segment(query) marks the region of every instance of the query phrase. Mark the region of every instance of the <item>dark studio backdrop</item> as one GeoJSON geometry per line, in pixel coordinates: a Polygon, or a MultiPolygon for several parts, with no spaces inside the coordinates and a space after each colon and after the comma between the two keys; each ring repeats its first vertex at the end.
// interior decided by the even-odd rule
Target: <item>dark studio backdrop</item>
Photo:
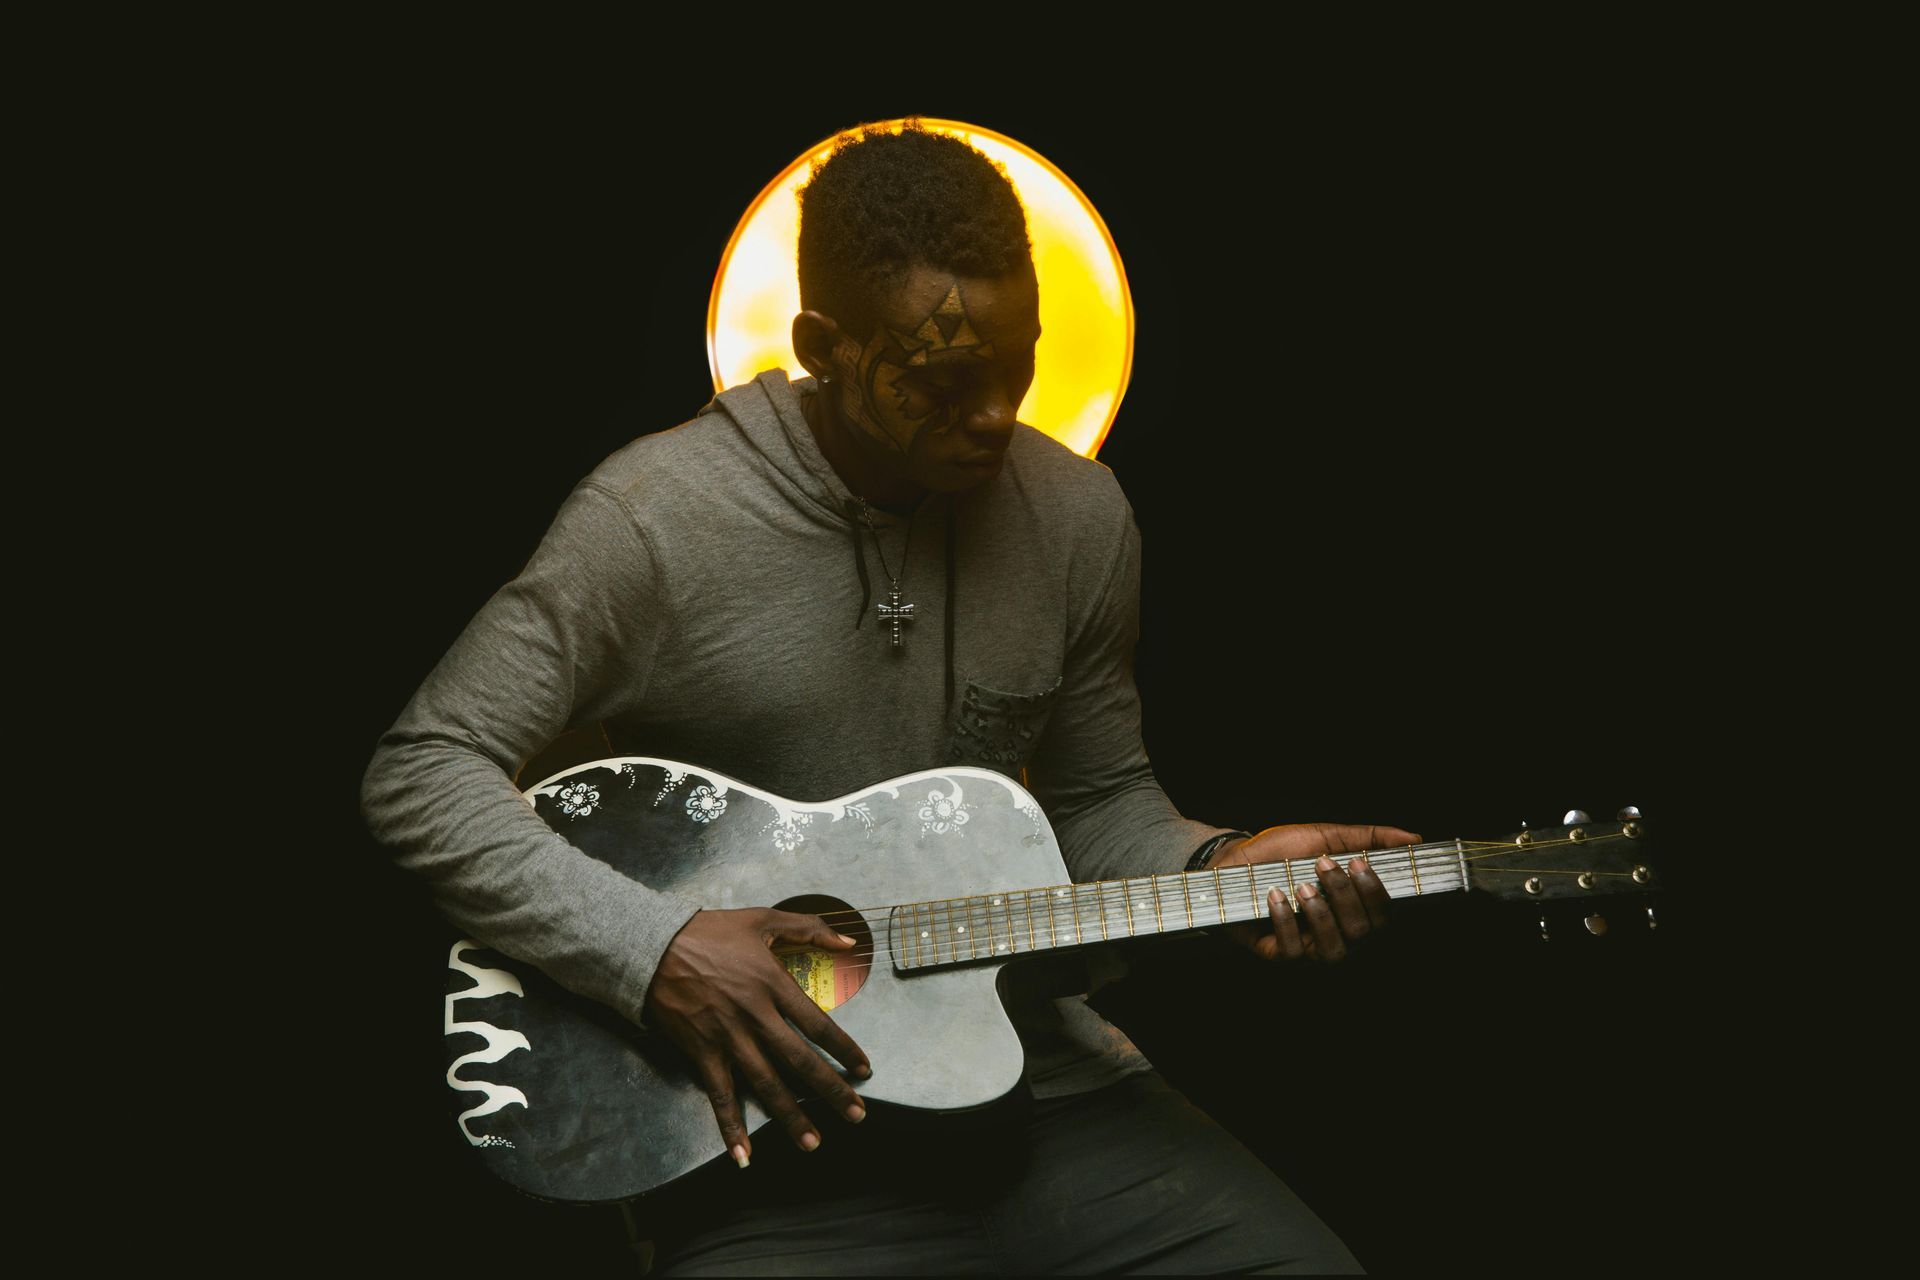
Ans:
{"type": "MultiPolygon", "coordinates": [[[[1671,116],[1550,98],[1528,111],[1465,89],[1452,98],[1370,107],[1355,99],[1265,120],[1240,114],[1185,135],[1138,101],[1083,115],[928,96],[721,113],[706,95],[633,95],[618,113],[508,95],[400,94],[306,123],[316,164],[302,265],[324,408],[313,461],[327,477],[344,625],[328,638],[338,832],[308,896],[317,921],[354,939],[342,980],[372,994],[338,1085],[353,1135],[306,1169],[332,1245],[380,1256],[608,1271],[625,1263],[623,1230],[613,1214],[535,1204],[490,1182],[452,1127],[437,1034],[443,958],[425,901],[360,831],[353,797],[374,741],[474,611],[521,566],[574,482],[631,437],[686,421],[712,396],[702,336],[709,283],[735,219],[772,173],[836,128],[913,111],[970,120],[1025,141],[1065,169],[1104,214],[1124,257],[1139,318],[1132,386],[1101,456],[1129,495],[1144,536],[1143,632],[1137,660],[1148,749],[1174,803],[1200,819],[1250,828],[1296,820],[1389,821],[1434,836],[1496,837],[1578,806],[1605,817],[1629,802],[1677,831],[1690,729],[1689,538],[1663,461],[1695,406],[1672,390],[1685,362],[1690,181],[1671,116]]],[[[1170,1077],[1275,1167],[1375,1270],[1610,1266],[1662,1256],[1682,1239],[1681,1189],[1710,1174],[1691,1129],[1683,966],[1688,881],[1678,869],[1659,935],[1592,941],[1563,918],[1555,946],[1539,944],[1530,921],[1460,902],[1406,906],[1395,936],[1337,972],[1265,972],[1207,944],[1177,947],[1096,998],[1170,1077]]]]}

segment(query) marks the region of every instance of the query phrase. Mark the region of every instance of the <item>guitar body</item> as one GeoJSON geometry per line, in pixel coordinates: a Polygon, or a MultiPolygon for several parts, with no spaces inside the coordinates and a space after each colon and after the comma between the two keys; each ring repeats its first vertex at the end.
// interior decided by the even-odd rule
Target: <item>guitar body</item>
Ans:
{"type": "MultiPolygon", "coordinates": [[[[1069,879],[1055,837],[1031,794],[1001,773],[964,766],[905,775],[832,801],[794,802],[697,766],[644,757],[620,757],[577,766],[525,792],[539,816],[576,846],[631,878],[718,909],[772,906],[818,914],[861,943],[856,964],[818,952],[788,966],[870,1056],[874,1074],[858,1086],[868,1099],[945,1112],[984,1106],[1012,1090],[1024,1070],[1024,1052],[1001,1002],[998,980],[1004,965],[987,942],[977,964],[903,972],[892,960],[896,925],[890,906],[992,893],[1013,886],[1061,884],[1069,879]]],[[[445,1015],[450,1085],[460,1093],[462,1133],[501,1178],[544,1199],[591,1203],[625,1199],[656,1189],[725,1153],[710,1104],[675,1045],[599,1004],[566,991],[529,966],[466,938],[451,945],[445,1015]]],[[[751,1130],[769,1119],[743,1089],[742,1107],[751,1130]]]]}

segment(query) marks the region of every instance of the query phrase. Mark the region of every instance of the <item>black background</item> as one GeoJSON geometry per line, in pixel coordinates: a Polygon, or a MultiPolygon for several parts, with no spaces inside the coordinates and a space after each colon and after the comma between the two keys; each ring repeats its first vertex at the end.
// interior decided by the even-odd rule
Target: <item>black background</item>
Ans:
{"type": "MultiPolygon", "coordinates": [[[[1602,817],[1636,803],[1672,852],[1698,799],[1696,731],[1715,697],[1694,602],[1713,582],[1713,544],[1695,526],[1678,462],[1705,398],[1696,378],[1708,203],[1692,145],[1706,114],[1683,94],[1631,99],[1543,79],[1525,86],[1372,87],[1273,109],[1256,98],[1183,118],[1143,89],[1088,111],[1018,106],[1017,94],[786,95],[748,103],[683,82],[585,99],[455,78],[330,98],[289,125],[299,229],[271,283],[296,299],[300,373],[267,409],[308,425],[300,442],[313,596],[315,747],[328,785],[313,876],[293,895],[351,1013],[352,1049],[330,1066],[324,1130],[258,1228],[268,1240],[454,1265],[564,1265],[593,1275],[624,1265],[624,1231],[611,1213],[538,1205],[490,1182],[449,1123],[437,1030],[443,969],[430,910],[359,826],[356,787],[375,740],[468,618],[525,560],[572,484],[627,439],[685,421],[712,395],[702,328],[714,267],[739,214],[773,173],[836,128],[914,112],[978,122],[1027,143],[1060,165],[1100,208],[1124,257],[1139,318],[1133,382],[1101,456],[1129,495],[1144,536],[1143,633],[1137,661],[1148,746],[1165,790],[1191,816],[1245,828],[1308,819],[1393,822],[1432,836],[1494,837],[1579,805],[1602,817]]],[[[1336,973],[1265,973],[1199,945],[1099,997],[1165,1072],[1279,1170],[1373,1268],[1618,1266],[1693,1247],[1685,1227],[1717,1171],[1705,1145],[1698,1050],[1717,1016],[1690,976],[1688,860],[1671,854],[1661,933],[1591,941],[1565,918],[1544,947],[1527,919],[1455,903],[1406,908],[1397,935],[1336,973]]]]}

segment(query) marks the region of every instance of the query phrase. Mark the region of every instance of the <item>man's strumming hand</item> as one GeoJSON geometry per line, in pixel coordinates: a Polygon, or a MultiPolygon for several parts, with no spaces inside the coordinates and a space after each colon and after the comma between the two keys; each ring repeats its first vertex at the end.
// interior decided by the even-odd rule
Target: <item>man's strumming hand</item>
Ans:
{"type": "Polygon", "coordinates": [[[738,1164],[745,1168],[752,1148],[734,1086],[737,1074],[771,1115],[784,1123],[796,1146],[812,1151],[821,1135],[795,1099],[796,1089],[825,1099],[852,1122],[865,1118],[864,1104],[850,1086],[784,1019],[783,1015],[857,1077],[871,1075],[869,1060],[852,1038],[808,997],[771,952],[776,940],[845,953],[857,944],[832,930],[821,917],[767,909],[699,910],[676,935],[661,958],[645,999],[645,1017],[687,1053],[710,1099],[724,1142],[738,1164]]]}
{"type": "Polygon", "coordinates": [[[1327,963],[1344,959],[1351,945],[1386,926],[1390,895],[1365,857],[1352,857],[1341,866],[1334,857],[1387,846],[1415,844],[1419,835],[1391,826],[1309,823],[1270,827],[1251,837],[1224,845],[1208,864],[1211,869],[1313,858],[1313,874],[1325,891],[1320,893],[1305,877],[1297,891],[1301,911],[1294,912],[1281,888],[1271,889],[1267,897],[1271,927],[1254,924],[1232,925],[1227,930],[1236,940],[1266,960],[1295,960],[1310,957],[1327,963]]]}

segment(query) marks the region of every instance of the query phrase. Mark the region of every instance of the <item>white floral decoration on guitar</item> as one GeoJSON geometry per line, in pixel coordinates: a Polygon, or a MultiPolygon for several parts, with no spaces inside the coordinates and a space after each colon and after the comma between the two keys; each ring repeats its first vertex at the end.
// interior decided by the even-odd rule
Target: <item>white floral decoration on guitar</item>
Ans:
{"type": "Polygon", "coordinates": [[[596,789],[583,781],[561,789],[558,798],[562,812],[573,818],[590,817],[600,800],[600,792],[596,789]]]}
{"type": "Polygon", "coordinates": [[[686,805],[687,813],[696,821],[702,823],[710,823],[724,813],[728,802],[713,786],[703,785],[693,789],[686,805]]]}
{"type": "Polygon", "coordinates": [[[972,806],[963,804],[959,785],[955,783],[950,793],[944,793],[935,788],[928,793],[928,803],[920,807],[919,814],[923,834],[945,835],[951,832],[959,835],[959,828],[969,821],[972,806]]]}

